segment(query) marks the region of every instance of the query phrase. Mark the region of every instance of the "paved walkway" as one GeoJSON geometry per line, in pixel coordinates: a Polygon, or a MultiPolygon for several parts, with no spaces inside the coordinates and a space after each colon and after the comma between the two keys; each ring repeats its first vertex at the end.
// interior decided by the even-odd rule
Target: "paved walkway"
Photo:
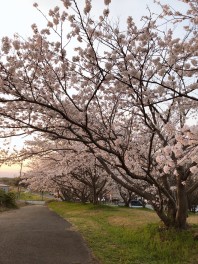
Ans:
{"type": "Polygon", "coordinates": [[[80,234],[73,230],[71,224],[66,221],[44,206],[36,205],[32,205],[30,206],[26,206],[19,209],[6,212],[0,214],[0,264],[92,264],[97,263],[93,259],[80,234]]]}

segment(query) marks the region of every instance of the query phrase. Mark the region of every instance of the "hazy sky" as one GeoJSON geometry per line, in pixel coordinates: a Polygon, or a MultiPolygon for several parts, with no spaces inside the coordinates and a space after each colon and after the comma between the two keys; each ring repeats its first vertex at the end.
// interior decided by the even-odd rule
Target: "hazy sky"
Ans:
{"type": "MultiPolygon", "coordinates": [[[[0,37],[7,35],[11,36],[16,32],[24,37],[29,35],[31,31],[30,26],[35,22],[41,25],[45,25],[44,19],[33,6],[33,2],[38,2],[40,9],[47,13],[49,9],[57,5],[62,6],[61,0],[40,0],[36,1],[32,0],[6,0],[1,2],[0,15],[0,26],[1,24],[0,37]]],[[[113,0],[110,6],[111,14],[112,18],[121,18],[123,21],[128,15],[132,15],[137,22],[142,14],[146,14],[146,6],[148,6],[152,11],[156,12],[160,9],[155,5],[153,4],[153,0],[113,0]]],[[[101,11],[103,7],[103,0],[93,0],[93,7],[94,15],[99,16],[101,11]]],[[[178,7],[178,1],[174,0],[163,0],[164,3],[170,3],[174,7],[178,7]]],[[[81,7],[85,0],[77,0],[77,1],[81,7]]],[[[181,2],[179,6],[183,6],[181,2]]]]}
{"type": "MultiPolygon", "coordinates": [[[[39,4],[39,8],[47,15],[49,9],[54,7],[57,5],[62,6],[62,2],[59,0],[37,0],[39,1],[31,0],[6,0],[1,2],[0,15],[0,37],[7,36],[12,37],[16,32],[20,35],[25,38],[31,34],[31,26],[34,22],[41,27],[45,27],[46,23],[45,19],[41,15],[33,6],[33,3],[36,2],[39,4]]],[[[159,7],[153,4],[153,0],[112,0],[110,7],[110,16],[112,20],[120,19],[120,23],[123,24],[126,19],[129,15],[133,17],[137,23],[139,23],[141,16],[147,12],[146,9],[147,5],[154,13],[159,13],[159,7]]],[[[7,167],[3,166],[0,169],[0,177],[5,176],[18,176],[19,174],[20,166],[16,167],[16,166],[7,167]]],[[[102,13],[103,7],[103,0],[92,0],[93,11],[94,17],[98,17],[102,13]]],[[[164,3],[170,4],[174,7],[178,7],[178,1],[174,0],[163,0],[164,3]]],[[[83,6],[84,0],[77,0],[80,6],[83,6]]],[[[12,141],[13,144],[19,144],[21,143],[13,140],[12,141]]],[[[183,7],[182,2],[179,7],[183,7]]]]}
{"type": "MultiPolygon", "coordinates": [[[[51,8],[57,5],[62,5],[61,1],[57,0],[40,0],[36,1],[32,0],[8,0],[4,1],[1,1],[0,18],[0,26],[1,24],[0,36],[7,35],[12,36],[16,32],[25,37],[29,35],[30,31],[30,25],[35,22],[41,25],[45,25],[45,21],[35,8],[33,7],[33,3],[36,2],[38,3],[40,8],[46,12],[51,8]]],[[[120,17],[122,18],[127,16],[125,15],[132,15],[137,18],[146,8],[147,4],[151,5],[153,0],[112,0],[111,9],[111,13],[113,17],[120,17]]],[[[103,0],[93,0],[93,10],[95,14],[99,16],[103,6],[103,0]]],[[[79,4],[81,5],[85,2],[82,0],[78,0],[79,4]]]]}

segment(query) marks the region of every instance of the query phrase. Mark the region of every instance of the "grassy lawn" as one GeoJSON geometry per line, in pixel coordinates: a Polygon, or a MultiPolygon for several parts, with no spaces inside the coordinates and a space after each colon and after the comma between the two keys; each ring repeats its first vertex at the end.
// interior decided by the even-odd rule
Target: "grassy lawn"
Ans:
{"type": "Polygon", "coordinates": [[[193,264],[198,263],[198,241],[195,241],[192,236],[192,231],[198,231],[198,215],[189,216],[189,221],[194,227],[189,231],[178,232],[168,231],[163,229],[159,230],[160,223],[158,218],[153,211],[146,209],[137,209],[117,207],[99,206],[94,206],[90,204],[83,205],[78,203],[52,202],[49,203],[49,207],[63,217],[70,221],[77,230],[79,230],[87,242],[88,245],[92,250],[95,256],[100,260],[102,264],[173,264],[193,264]]]}
{"type": "MultiPolygon", "coordinates": [[[[37,194],[29,192],[20,192],[19,196],[16,198],[20,200],[25,200],[25,201],[27,200],[40,201],[42,200],[42,196],[41,194],[37,194]]],[[[44,197],[43,196],[43,200],[50,200],[48,199],[44,197]]]]}
{"type": "Polygon", "coordinates": [[[42,200],[42,199],[41,195],[34,194],[27,192],[21,192],[18,198],[18,199],[23,200],[40,200],[38,201],[42,200]]]}

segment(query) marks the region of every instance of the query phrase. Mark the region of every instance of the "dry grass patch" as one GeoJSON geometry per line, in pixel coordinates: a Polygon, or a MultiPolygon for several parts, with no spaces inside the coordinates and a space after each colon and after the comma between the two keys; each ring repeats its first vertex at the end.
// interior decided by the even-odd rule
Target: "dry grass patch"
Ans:
{"type": "Polygon", "coordinates": [[[159,223],[159,219],[156,214],[152,211],[139,209],[130,209],[126,208],[128,209],[123,209],[123,213],[126,213],[126,215],[121,215],[119,214],[108,217],[108,222],[110,225],[123,227],[135,229],[136,229],[143,226],[141,225],[145,225],[151,223],[159,223]]]}
{"type": "Polygon", "coordinates": [[[96,230],[100,230],[101,227],[100,226],[96,221],[92,221],[94,220],[92,219],[87,218],[85,222],[85,218],[75,217],[77,218],[73,217],[66,217],[66,219],[70,222],[71,222],[75,225],[80,225],[81,228],[85,230],[87,230],[87,227],[89,227],[89,230],[93,230],[92,229],[96,230]]]}
{"type": "Polygon", "coordinates": [[[194,214],[194,215],[191,214],[188,218],[187,220],[189,224],[193,224],[198,225],[198,214],[194,214]]]}
{"type": "Polygon", "coordinates": [[[133,224],[134,220],[121,216],[112,216],[108,218],[108,223],[111,225],[116,226],[129,227],[133,226],[133,224]]]}

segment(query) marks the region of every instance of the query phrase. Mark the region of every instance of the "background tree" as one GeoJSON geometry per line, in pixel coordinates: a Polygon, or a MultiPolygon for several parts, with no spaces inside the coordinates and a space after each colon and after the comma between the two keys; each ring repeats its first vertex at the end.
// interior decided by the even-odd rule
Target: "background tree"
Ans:
{"type": "MultiPolygon", "coordinates": [[[[137,196],[130,190],[129,190],[118,184],[118,188],[120,195],[122,198],[126,207],[129,207],[131,202],[131,200],[137,200],[137,196]]],[[[138,197],[139,199],[141,198],[139,197],[138,197]]]]}
{"type": "Polygon", "coordinates": [[[29,167],[24,176],[26,183],[29,184],[29,188],[35,190],[42,188],[43,190],[58,193],[59,198],[63,200],[72,201],[79,200],[83,202],[89,201],[96,205],[108,192],[111,185],[111,181],[106,172],[98,163],[95,157],[87,151],[83,145],[79,143],[69,143],[68,148],[60,142],[59,144],[56,142],[48,142],[47,139],[45,141],[39,140],[33,145],[34,142],[29,141],[30,148],[28,147],[22,151],[18,157],[23,159],[29,157],[34,157],[32,162],[30,162],[29,167]]]}

